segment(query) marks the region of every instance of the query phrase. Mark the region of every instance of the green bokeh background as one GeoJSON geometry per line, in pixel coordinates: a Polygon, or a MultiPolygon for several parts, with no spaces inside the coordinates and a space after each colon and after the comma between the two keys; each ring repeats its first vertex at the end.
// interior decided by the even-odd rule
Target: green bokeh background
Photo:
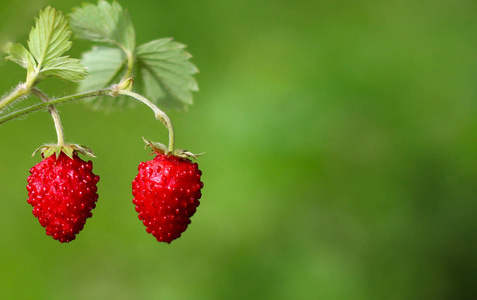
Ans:
{"type": "MultiPolygon", "coordinates": [[[[136,28],[138,44],[162,37],[172,37],[187,45],[200,72],[197,77],[201,91],[195,94],[195,103],[186,113],[168,112],[176,128],[177,147],[207,153],[198,160],[205,184],[201,204],[188,230],[170,245],[156,242],[137,218],[132,202],[131,185],[138,163],[151,158],[140,137],[166,142],[168,133],[145,106],[108,115],[92,111],[80,103],[59,106],[67,140],[88,145],[95,150],[94,171],[101,176],[98,206],[75,242],[63,245],[46,236],[27,203],[26,180],[29,168],[39,161],[39,156],[29,158],[33,150],[56,137],[49,113],[42,112],[0,126],[0,299],[477,299],[477,117],[477,2],[469,0],[419,1],[250,1],[167,1],[121,0],[121,4],[129,10],[136,28]]],[[[78,1],[27,1],[0,1],[0,40],[25,41],[39,9],[50,4],[67,13],[78,1]]],[[[3,60],[0,64],[0,90],[3,94],[24,79],[24,69],[3,60]]],[[[39,86],[51,96],[60,96],[74,92],[74,85],[49,78],[39,86]]],[[[70,53],[75,58],[91,46],[89,42],[77,41],[70,53]]]]}

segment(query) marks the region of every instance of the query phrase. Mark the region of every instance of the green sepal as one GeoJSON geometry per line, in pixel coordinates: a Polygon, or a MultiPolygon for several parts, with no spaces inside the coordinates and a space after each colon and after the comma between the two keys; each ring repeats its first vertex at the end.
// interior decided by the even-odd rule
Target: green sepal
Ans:
{"type": "Polygon", "coordinates": [[[144,141],[146,145],[145,147],[151,147],[155,152],[160,154],[171,155],[182,158],[192,158],[197,159],[197,157],[202,155],[206,153],[205,152],[197,154],[195,154],[187,150],[179,149],[175,149],[171,152],[164,144],[157,142],[150,141],[146,139],[143,136],[143,141],[144,141]]]}
{"type": "Polygon", "coordinates": [[[168,149],[164,144],[157,142],[150,141],[143,137],[142,138],[146,145],[145,148],[150,147],[156,152],[163,154],[170,154],[169,150],[168,149]]]}
{"type": "Polygon", "coordinates": [[[34,151],[32,155],[33,157],[39,150],[43,158],[45,159],[55,154],[57,158],[59,157],[62,152],[70,158],[73,159],[75,153],[80,153],[92,157],[96,157],[91,149],[83,145],[75,144],[60,145],[54,144],[45,144],[34,151]]]}
{"type": "Polygon", "coordinates": [[[119,91],[131,91],[134,83],[134,81],[133,77],[123,78],[118,84],[112,86],[112,90],[111,95],[115,97],[119,96],[119,91]]]}

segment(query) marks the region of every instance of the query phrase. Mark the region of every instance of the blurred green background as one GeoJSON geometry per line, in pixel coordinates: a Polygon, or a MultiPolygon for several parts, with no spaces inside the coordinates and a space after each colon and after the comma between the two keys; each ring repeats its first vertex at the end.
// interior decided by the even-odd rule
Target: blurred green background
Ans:
{"type": "MultiPolygon", "coordinates": [[[[199,209],[186,233],[170,245],[158,243],[136,217],[130,187],[140,161],[151,159],[140,137],[167,142],[167,132],[146,107],[109,114],[93,112],[80,103],[59,106],[68,141],[86,144],[95,150],[94,171],[101,176],[98,205],[77,240],[64,245],[46,236],[27,203],[26,179],[30,168],[41,158],[29,158],[34,149],[56,137],[49,114],[41,111],[23,120],[10,122],[0,126],[0,299],[477,299],[477,2],[471,0],[417,1],[287,1],[275,0],[253,1],[167,1],[121,0],[122,6],[128,8],[135,24],[138,44],[166,36],[186,44],[201,72],[197,76],[201,91],[195,94],[195,103],[186,113],[168,112],[176,128],[177,147],[207,154],[198,159],[205,185],[199,209]]],[[[39,9],[51,4],[66,13],[79,1],[0,1],[0,41],[15,40],[24,44],[39,9]]],[[[24,69],[2,59],[0,89],[4,94],[24,78],[24,69]]],[[[75,86],[50,78],[39,86],[52,97],[73,93],[75,86]]],[[[76,58],[92,44],[78,40],[69,53],[76,58]]]]}

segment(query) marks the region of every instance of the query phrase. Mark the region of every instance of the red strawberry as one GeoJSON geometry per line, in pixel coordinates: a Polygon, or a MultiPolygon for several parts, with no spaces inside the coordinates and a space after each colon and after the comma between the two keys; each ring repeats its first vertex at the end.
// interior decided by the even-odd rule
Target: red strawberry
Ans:
{"type": "Polygon", "coordinates": [[[61,152],[57,159],[57,155],[52,155],[42,161],[29,170],[31,174],[28,178],[28,183],[27,188],[29,196],[28,203],[33,206],[33,215],[38,218],[41,226],[45,227],[47,235],[51,236],[62,243],[74,240],[76,235],[83,229],[87,218],[92,216],[91,210],[95,208],[98,197],[96,184],[99,180],[99,176],[95,175],[92,171],[92,161],[86,162],[79,158],[76,151],[69,158],[65,153],[61,152]]]}
{"type": "Polygon", "coordinates": [[[199,204],[203,184],[200,180],[201,172],[198,168],[197,163],[192,163],[189,159],[165,154],[157,153],[157,156],[152,160],[140,163],[138,169],[138,174],[132,183],[132,193],[134,197],[133,202],[136,206],[136,211],[139,213],[138,218],[143,221],[147,232],[153,234],[159,242],[165,242],[169,243],[180,236],[186,229],[191,222],[190,219],[194,214],[199,204]]]}

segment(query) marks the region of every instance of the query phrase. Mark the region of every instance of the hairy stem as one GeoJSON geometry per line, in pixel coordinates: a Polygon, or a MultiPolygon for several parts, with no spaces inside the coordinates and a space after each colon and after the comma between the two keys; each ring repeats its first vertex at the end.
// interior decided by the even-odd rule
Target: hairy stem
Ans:
{"type": "Polygon", "coordinates": [[[0,110],[1,110],[14,101],[28,94],[29,94],[30,90],[28,88],[26,84],[20,83],[14,90],[3,98],[0,102],[0,110]]]}
{"type": "Polygon", "coordinates": [[[134,98],[142,102],[152,109],[154,111],[156,119],[160,120],[168,130],[169,132],[169,141],[168,150],[171,152],[175,151],[174,150],[174,146],[175,140],[174,131],[172,123],[170,119],[167,115],[148,99],[141,95],[128,90],[119,90],[118,93],[120,94],[129,96],[134,98]]]}
{"type": "MultiPolygon", "coordinates": [[[[64,132],[62,126],[60,117],[58,112],[54,106],[49,104],[48,108],[54,122],[57,135],[58,142],[58,146],[62,146],[65,145],[64,136],[64,132]]],[[[33,94],[38,97],[43,101],[47,103],[51,102],[51,101],[47,95],[36,88],[32,90],[33,94]]]]}
{"type": "Polygon", "coordinates": [[[59,104],[78,100],[88,98],[106,95],[110,95],[113,91],[111,87],[107,89],[93,91],[71,95],[51,100],[49,102],[45,102],[34,105],[28,107],[11,113],[7,115],[0,118],[0,124],[1,124],[19,117],[42,109],[50,105],[55,105],[59,104]]]}

